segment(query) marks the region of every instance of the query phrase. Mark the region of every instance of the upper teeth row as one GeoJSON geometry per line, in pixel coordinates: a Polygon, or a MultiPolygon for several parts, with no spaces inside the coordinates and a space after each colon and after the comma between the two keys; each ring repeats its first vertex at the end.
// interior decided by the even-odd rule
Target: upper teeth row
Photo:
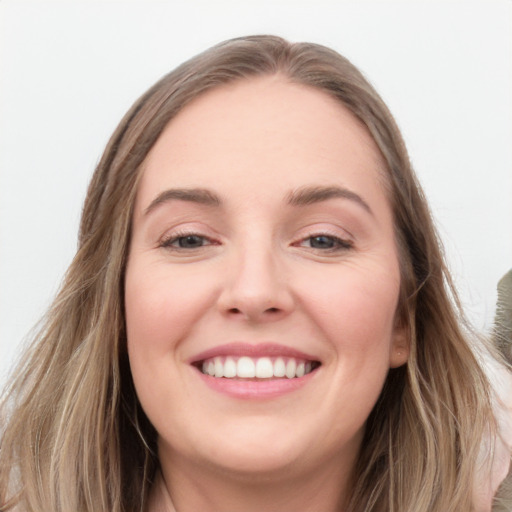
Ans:
{"type": "Polygon", "coordinates": [[[293,358],[285,359],[281,357],[273,358],[268,357],[252,358],[244,356],[237,359],[233,357],[228,357],[224,358],[218,357],[206,360],[202,364],[202,373],[219,378],[223,377],[228,378],[261,378],[284,377],[290,378],[301,377],[312,371],[312,362],[297,360],[293,358]]]}

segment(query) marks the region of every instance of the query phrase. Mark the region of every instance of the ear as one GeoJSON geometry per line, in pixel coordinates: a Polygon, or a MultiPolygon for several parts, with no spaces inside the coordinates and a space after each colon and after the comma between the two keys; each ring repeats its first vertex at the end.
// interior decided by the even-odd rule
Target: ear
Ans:
{"type": "Polygon", "coordinates": [[[410,336],[408,327],[400,322],[401,325],[396,325],[393,334],[393,339],[390,348],[390,358],[389,362],[390,368],[396,368],[405,364],[408,360],[410,352],[410,336]]]}

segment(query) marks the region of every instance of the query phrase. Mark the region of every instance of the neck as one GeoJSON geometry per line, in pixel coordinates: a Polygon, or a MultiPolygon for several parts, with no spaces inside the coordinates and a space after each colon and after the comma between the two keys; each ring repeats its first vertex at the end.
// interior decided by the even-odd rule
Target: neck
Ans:
{"type": "Polygon", "coordinates": [[[172,464],[165,464],[165,457],[162,457],[162,470],[155,483],[151,497],[148,512],[193,512],[201,509],[210,512],[240,511],[247,512],[278,512],[299,510],[303,512],[340,512],[344,511],[350,472],[347,468],[353,467],[354,457],[350,464],[344,464],[338,456],[329,461],[323,461],[322,467],[310,468],[300,472],[288,467],[268,474],[248,475],[211,468],[199,467],[192,463],[181,461],[176,456],[172,456],[172,464]]]}

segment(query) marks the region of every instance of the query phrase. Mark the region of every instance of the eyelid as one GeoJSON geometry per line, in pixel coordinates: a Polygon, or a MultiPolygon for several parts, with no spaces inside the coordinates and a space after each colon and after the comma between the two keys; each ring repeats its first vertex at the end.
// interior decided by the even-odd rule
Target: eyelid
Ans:
{"type": "Polygon", "coordinates": [[[353,247],[353,243],[351,241],[341,238],[338,236],[332,235],[325,233],[321,233],[317,234],[314,234],[301,239],[298,245],[303,246],[302,244],[307,241],[316,238],[323,237],[328,238],[333,240],[336,245],[335,247],[322,249],[317,247],[310,247],[311,249],[328,252],[328,251],[345,250],[351,249],[353,247]]]}
{"type": "Polygon", "coordinates": [[[189,251],[203,247],[206,247],[214,245],[219,245],[220,241],[216,237],[206,233],[208,230],[190,226],[192,227],[177,227],[167,232],[158,239],[157,246],[158,248],[173,249],[179,251],[189,251]],[[190,237],[195,236],[206,240],[208,243],[195,248],[175,247],[172,244],[181,238],[190,237]]]}
{"type": "Polygon", "coordinates": [[[198,234],[194,233],[188,233],[186,234],[179,234],[173,235],[163,239],[162,240],[159,245],[160,247],[169,248],[173,248],[177,250],[190,250],[212,245],[215,245],[209,238],[203,235],[198,234]],[[185,247],[175,246],[174,243],[180,241],[178,240],[189,237],[196,237],[207,241],[208,243],[202,245],[197,247],[193,247],[187,248],[185,247]]]}
{"type": "Polygon", "coordinates": [[[297,238],[291,245],[297,247],[304,247],[309,248],[304,245],[306,241],[316,237],[325,237],[333,239],[337,245],[331,248],[322,248],[308,247],[312,250],[326,253],[330,252],[345,251],[352,249],[354,246],[354,238],[351,234],[344,230],[340,234],[341,229],[336,229],[318,226],[316,227],[311,227],[302,233],[297,238]]]}

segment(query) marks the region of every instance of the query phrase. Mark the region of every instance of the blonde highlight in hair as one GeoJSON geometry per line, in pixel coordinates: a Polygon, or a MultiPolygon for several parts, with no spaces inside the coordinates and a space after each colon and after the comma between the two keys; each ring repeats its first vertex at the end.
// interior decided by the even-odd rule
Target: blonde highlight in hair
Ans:
{"type": "Polygon", "coordinates": [[[450,512],[470,510],[475,463],[482,438],[493,429],[488,382],[469,344],[456,297],[425,198],[412,170],[403,140],[391,114],[370,84],[350,62],[330,49],[310,43],[291,44],[274,36],[256,36],[230,40],[200,54],[164,77],[136,102],[113,134],[89,186],[80,228],[78,252],[42,328],[5,395],[1,413],[3,420],[0,449],[0,510],[46,511],[143,512],[157,467],[156,432],[142,411],[133,387],[126,351],[123,282],[129,244],[133,204],[145,159],[166,125],[192,100],[207,91],[230,82],[279,73],[288,80],[324,91],[347,107],[367,128],[380,149],[386,168],[385,184],[393,212],[401,270],[401,288],[397,321],[407,327],[412,344],[408,365],[390,371],[380,397],[368,420],[358,464],[354,471],[351,497],[347,512],[450,512]]]}

